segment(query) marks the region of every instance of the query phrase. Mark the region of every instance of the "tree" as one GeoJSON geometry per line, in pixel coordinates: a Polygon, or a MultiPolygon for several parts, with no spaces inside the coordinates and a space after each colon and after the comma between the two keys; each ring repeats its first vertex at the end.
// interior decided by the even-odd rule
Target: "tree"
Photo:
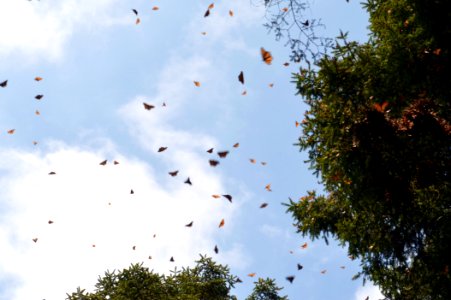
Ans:
{"type": "Polygon", "coordinates": [[[323,26],[320,19],[311,19],[307,18],[305,13],[309,8],[309,0],[264,0],[263,4],[266,9],[266,18],[267,22],[264,25],[269,31],[274,33],[277,40],[286,39],[286,45],[290,47],[291,51],[290,59],[295,62],[314,62],[325,54],[332,44],[332,39],[325,37],[317,36],[316,29],[323,26]]]}
{"type": "Polygon", "coordinates": [[[350,257],[360,259],[362,270],[357,276],[372,280],[381,287],[383,294],[390,299],[451,299],[451,277],[449,273],[451,262],[451,139],[451,74],[448,43],[451,39],[451,11],[447,0],[369,0],[363,5],[369,14],[371,35],[367,43],[360,44],[348,41],[344,32],[338,37],[330,55],[323,55],[314,68],[303,68],[295,77],[298,90],[309,107],[302,122],[303,132],[298,144],[301,150],[307,150],[311,167],[324,185],[325,195],[319,195],[313,190],[298,201],[291,200],[286,204],[296,223],[298,232],[313,239],[334,237],[347,246],[350,257]]]}
{"type": "MultiPolygon", "coordinates": [[[[137,300],[215,300],[236,300],[236,297],[230,294],[235,284],[242,281],[237,277],[231,274],[228,267],[216,263],[210,258],[201,255],[200,259],[196,261],[196,265],[192,268],[184,268],[181,270],[174,270],[168,276],[157,274],[140,264],[133,264],[129,267],[118,272],[114,272],[106,271],[103,277],[99,277],[94,293],[87,292],[83,289],[79,288],[74,292],[67,295],[67,300],[128,300],[132,299],[137,300]]],[[[282,300],[286,297],[278,297],[277,293],[280,289],[275,284],[274,280],[266,279],[258,282],[254,290],[264,290],[265,295],[271,295],[272,298],[249,298],[252,299],[269,300],[278,299],[282,300]]]]}
{"type": "Polygon", "coordinates": [[[255,285],[252,294],[247,297],[246,300],[287,300],[289,299],[285,296],[280,296],[279,297],[278,292],[283,289],[278,287],[277,286],[274,279],[266,278],[267,279],[259,278],[257,282],[255,282],[255,285]]]}

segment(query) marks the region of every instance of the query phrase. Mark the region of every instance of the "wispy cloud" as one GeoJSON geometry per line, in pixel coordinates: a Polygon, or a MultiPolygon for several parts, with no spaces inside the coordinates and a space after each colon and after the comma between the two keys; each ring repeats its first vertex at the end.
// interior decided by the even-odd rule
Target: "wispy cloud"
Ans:
{"type": "Polygon", "coordinates": [[[60,59],[69,39],[77,30],[95,28],[124,23],[124,18],[120,16],[114,16],[113,12],[118,0],[105,0],[91,1],[87,0],[41,1],[27,1],[5,0],[0,2],[0,56],[6,61],[12,56],[19,56],[20,61],[34,61],[40,59],[52,61],[60,59]]]}

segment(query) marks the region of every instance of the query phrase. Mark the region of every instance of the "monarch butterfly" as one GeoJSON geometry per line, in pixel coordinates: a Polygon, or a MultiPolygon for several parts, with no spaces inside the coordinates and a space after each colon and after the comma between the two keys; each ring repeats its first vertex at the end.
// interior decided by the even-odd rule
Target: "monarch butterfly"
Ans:
{"type": "Polygon", "coordinates": [[[195,86],[198,87],[200,87],[201,83],[198,81],[193,81],[195,86]]]}
{"type": "Polygon", "coordinates": [[[218,165],[219,163],[219,161],[215,160],[209,160],[209,162],[210,166],[214,167],[218,165]]]}
{"type": "Polygon", "coordinates": [[[232,196],[227,194],[225,195],[221,195],[224,197],[231,203],[232,203],[232,196]]]}
{"type": "Polygon", "coordinates": [[[146,110],[150,110],[154,108],[155,108],[155,106],[148,104],[144,102],[143,101],[143,105],[146,110]]]}
{"type": "Polygon", "coordinates": [[[253,277],[257,274],[255,273],[249,273],[248,275],[249,277],[253,277]]]}
{"type": "Polygon", "coordinates": [[[297,265],[297,269],[300,270],[304,269],[303,268],[303,266],[302,265],[298,263],[297,265]]]}
{"type": "Polygon", "coordinates": [[[214,198],[217,199],[221,197],[220,195],[215,194],[211,196],[214,198]]]}
{"type": "Polygon", "coordinates": [[[192,221],[184,226],[188,227],[192,227],[193,225],[193,221],[192,221]]]}
{"type": "Polygon", "coordinates": [[[175,261],[173,257],[171,257],[170,260],[170,262],[174,262],[175,261]]]}
{"type": "Polygon", "coordinates": [[[293,282],[295,278],[295,276],[287,276],[286,278],[290,283],[294,283],[293,282]]]}
{"type": "Polygon", "coordinates": [[[210,148],[210,149],[205,152],[212,153],[214,148],[210,148]]]}
{"type": "Polygon", "coordinates": [[[302,250],[303,249],[306,249],[308,246],[307,242],[305,242],[305,243],[301,245],[302,250]]]}
{"type": "Polygon", "coordinates": [[[167,173],[173,177],[177,176],[178,172],[178,170],[174,171],[167,173]]]}
{"type": "Polygon", "coordinates": [[[7,86],[8,80],[6,80],[0,83],[0,87],[5,88],[7,86]]]}
{"type": "Polygon", "coordinates": [[[45,96],[41,95],[37,95],[36,94],[35,99],[40,100],[45,96]]]}
{"type": "Polygon", "coordinates": [[[219,152],[217,153],[220,158],[224,158],[228,155],[229,151],[221,151],[223,152],[219,152]]]}
{"type": "Polygon", "coordinates": [[[260,206],[260,208],[264,208],[268,206],[268,203],[262,203],[260,206]]]}
{"type": "Polygon", "coordinates": [[[33,238],[32,240],[35,244],[38,240],[38,238],[33,238]]]}
{"type": "Polygon", "coordinates": [[[234,148],[238,148],[239,147],[239,143],[235,143],[233,146],[234,148]]]}
{"type": "Polygon", "coordinates": [[[107,164],[107,160],[105,160],[101,162],[98,164],[104,166],[107,164]]]}
{"type": "Polygon", "coordinates": [[[151,9],[155,11],[160,9],[159,8],[158,6],[157,6],[155,6],[151,9]]]}
{"type": "Polygon", "coordinates": [[[192,185],[192,183],[189,177],[185,180],[185,182],[183,183],[187,184],[192,185]]]}
{"type": "Polygon", "coordinates": [[[219,250],[217,246],[218,245],[215,245],[214,250],[215,253],[218,254],[219,250]]]}
{"type": "Polygon", "coordinates": [[[218,227],[220,228],[224,226],[225,222],[224,218],[223,220],[222,218],[221,222],[220,222],[218,227]]]}
{"type": "Polygon", "coordinates": [[[158,152],[162,152],[166,150],[168,148],[166,147],[160,147],[158,150],[158,152]]]}
{"type": "Polygon", "coordinates": [[[265,50],[262,46],[261,49],[261,55],[264,62],[269,65],[272,63],[273,58],[270,52],[265,50]]]}
{"type": "Polygon", "coordinates": [[[387,108],[388,104],[388,102],[386,101],[380,104],[376,103],[372,106],[376,109],[376,111],[383,113],[384,113],[386,108],[387,108]]]}
{"type": "Polygon", "coordinates": [[[272,191],[271,188],[271,184],[267,184],[265,187],[266,190],[270,192],[272,191]]]}
{"type": "Polygon", "coordinates": [[[39,82],[39,81],[43,80],[43,78],[38,76],[37,77],[36,76],[34,80],[39,82]]]}
{"type": "Polygon", "coordinates": [[[54,223],[51,219],[50,221],[49,219],[48,224],[53,224],[54,223]]]}
{"type": "Polygon", "coordinates": [[[243,71],[241,71],[238,77],[239,83],[240,81],[243,85],[244,83],[244,76],[243,71]]]}
{"type": "Polygon", "coordinates": [[[6,132],[9,134],[14,134],[15,130],[16,129],[11,129],[6,132]]]}
{"type": "Polygon", "coordinates": [[[234,14],[232,10],[229,10],[229,14],[232,18],[234,14]]]}

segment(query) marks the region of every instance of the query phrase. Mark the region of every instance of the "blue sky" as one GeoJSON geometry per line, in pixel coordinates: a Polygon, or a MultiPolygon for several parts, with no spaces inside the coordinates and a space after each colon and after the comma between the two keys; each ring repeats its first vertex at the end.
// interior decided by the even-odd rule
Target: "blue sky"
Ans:
{"type": "MultiPolygon", "coordinates": [[[[99,275],[107,269],[120,269],[138,261],[160,273],[177,267],[189,265],[203,253],[230,267],[244,282],[232,292],[242,299],[249,294],[257,277],[273,277],[291,299],[363,299],[368,295],[375,299],[377,290],[350,279],[358,270],[358,262],[351,262],[343,248],[320,241],[312,242],[296,234],[292,222],[281,203],[301,197],[308,190],[321,188],[303,161],[307,158],[295,145],[301,131],[294,126],[306,108],[291,82],[296,65],[284,66],[290,51],[263,28],[265,10],[254,1],[217,1],[208,18],[202,17],[211,1],[148,1],[90,0],[38,1],[1,0],[0,5],[0,82],[8,79],[8,86],[0,91],[0,299],[61,299],[79,286],[92,290],[99,275]],[[271,65],[263,64],[259,47],[267,49],[275,57],[271,65]],[[234,202],[212,198],[214,194],[231,194],[234,202]],[[218,158],[216,151],[231,151],[225,159],[218,158]],[[136,26],[132,8],[137,10],[141,22],[136,26]],[[144,111],[143,102],[155,105],[155,109],[144,111]],[[220,160],[218,167],[209,166],[208,159],[220,160]],[[244,71],[245,84],[238,83],[237,76],[244,71]],[[293,285],[284,279],[289,275],[296,275],[293,285]],[[172,178],[167,172],[179,170],[178,176],[172,178]],[[193,183],[192,187],[183,183],[188,176],[193,183]],[[161,145],[169,148],[163,152],[156,152],[161,145]],[[297,272],[296,263],[302,264],[304,269],[297,272]],[[45,96],[39,101],[34,98],[38,93],[45,96]],[[258,208],[264,202],[270,204],[265,209],[258,208]],[[219,255],[213,252],[215,244],[219,247],[219,255]],[[223,218],[226,226],[217,228],[223,218]],[[193,220],[193,228],[184,227],[193,220]],[[264,188],[271,183],[271,193],[264,188]],[[205,151],[214,147],[213,155],[205,151]],[[256,272],[255,279],[246,275],[256,272]],[[107,158],[106,166],[98,165],[107,158]],[[307,241],[307,249],[299,247],[307,241]],[[15,128],[14,135],[6,132],[15,128]]],[[[308,18],[321,18],[326,27],[324,34],[333,37],[342,29],[358,40],[365,40],[367,17],[356,2],[316,0],[308,11],[308,18]]]]}

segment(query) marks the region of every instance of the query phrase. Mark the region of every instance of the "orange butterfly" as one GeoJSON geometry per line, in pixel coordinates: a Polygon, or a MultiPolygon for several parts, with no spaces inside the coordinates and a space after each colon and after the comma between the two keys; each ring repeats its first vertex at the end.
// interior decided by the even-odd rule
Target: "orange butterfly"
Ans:
{"type": "Polygon", "coordinates": [[[272,63],[273,58],[270,52],[265,50],[262,46],[261,49],[261,55],[264,62],[269,65],[272,63]]]}
{"type": "Polygon", "coordinates": [[[305,243],[301,245],[302,250],[303,249],[306,249],[308,246],[307,242],[305,242],[305,243]]]}
{"type": "Polygon", "coordinates": [[[155,6],[151,9],[155,11],[160,9],[159,8],[158,6],[157,6],[155,6]]]}
{"type": "Polygon", "coordinates": [[[224,226],[225,222],[224,218],[223,220],[222,218],[221,222],[220,222],[218,227],[220,228],[224,226]]]}
{"type": "Polygon", "coordinates": [[[37,77],[36,76],[34,80],[39,82],[39,81],[43,80],[43,78],[38,76],[37,77]]]}
{"type": "Polygon", "coordinates": [[[239,143],[235,143],[233,146],[234,148],[238,148],[239,147],[239,143]]]}
{"type": "Polygon", "coordinates": [[[272,191],[271,188],[271,184],[267,184],[265,187],[266,190],[270,192],[272,191]]]}
{"type": "Polygon", "coordinates": [[[143,105],[146,110],[150,110],[154,108],[156,107],[153,105],[148,104],[144,102],[143,101],[143,105]]]}
{"type": "Polygon", "coordinates": [[[220,195],[215,194],[211,196],[214,198],[217,199],[221,197],[220,195]]]}
{"type": "Polygon", "coordinates": [[[255,273],[249,273],[248,275],[249,277],[253,277],[257,274],[255,273]]]}
{"type": "Polygon", "coordinates": [[[232,18],[234,14],[232,10],[229,10],[229,14],[232,18]]]}
{"type": "Polygon", "coordinates": [[[11,129],[6,132],[9,134],[14,134],[15,130],[16,129],[11,129]]]}
{"type": "Polygon", "coordinates": [[[247,95],[247,91],[245,89],[242,93],[243,96],[247,95]]]}
{"type": "Polygon", "coordinates": [[[198,87],[200,87],[201,83],[197,81],[193,81],[195,86],[198,87]]]}
{"type": "Polygon", "coordinates": [[[251,158],[252,159],[249,159],[251,163],[255,164],[256,162],[256,160],[251,158]]]}
{"type": "Polygon", "coordinates": [[[372,106],[379,112],[384,113],[388,105],[388,102],[386,101],[380,104],[376,103],[372,106]]]}
{"type": "Polygon", "coordinates": [[[35,113],[36,115],[40,115],[40,114],[39,110],[36,110],[35,113]]]}
{"type": "Polygon", "coordinates": [[[140,18],[137,18],[135,23],[136,25],[140,24],[141,21],[140,18]]]}

